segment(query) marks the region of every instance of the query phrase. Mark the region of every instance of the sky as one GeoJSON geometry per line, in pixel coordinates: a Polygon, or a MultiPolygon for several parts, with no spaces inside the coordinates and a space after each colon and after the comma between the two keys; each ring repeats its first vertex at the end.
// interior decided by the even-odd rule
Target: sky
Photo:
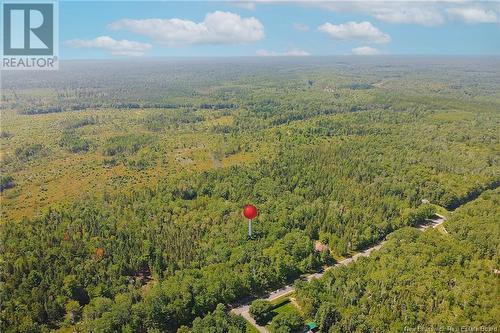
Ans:
{"type": "Polygon", "coordinates": [[[382,55],[500,55],[500,1],[481,2],[462,0],[440,1],[338,1],[318,2],[310,0],[288,1],[257,0],[253,1],[95,1],[59,1],[59,22],[60,58],[65,59],[83,59],[169,56],[179,57],[246,56],[382,55]]]}

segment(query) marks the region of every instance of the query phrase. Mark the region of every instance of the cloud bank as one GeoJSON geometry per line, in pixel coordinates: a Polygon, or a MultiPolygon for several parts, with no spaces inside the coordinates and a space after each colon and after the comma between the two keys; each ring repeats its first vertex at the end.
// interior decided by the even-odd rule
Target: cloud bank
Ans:
{"type": "Polygon", "coordinates": [[[308,56],[311,54],[308,52],[297,48],[294,48],[287,50],[284,52],[269,51],[264,49],[259,50],[255,53],[259,56],[308,56]]]}
{"type": "Polygon", "coordinates": [[[355,55],[376,55],[381,54],[380,51],[375,48],[374,48],[367,46],[363,46],[361,47],[357,47],[352,49],[352,53],[355,55]]]}
{"type": "MultiPolygon", "coordinates": [[[[495,23],[499,22],[500,12],[500,4],[496,1],[447,0],[443,1],[433,0],[429,0],[415,1],[411,0],[389,1],[368,0],[348,1],[329,1],[307,0],[300,0],[292,2],[298,5],[326,9],[334,12],[353,13],[369,15],[381,21],[396,24],[413,24],[431,27],[444,24],[450,20],[456,20],[471,24],[474,23],[495,23]]],[[[254,0],[252,4],[264,4],[286,2],[278,0],[254,0]]]]}

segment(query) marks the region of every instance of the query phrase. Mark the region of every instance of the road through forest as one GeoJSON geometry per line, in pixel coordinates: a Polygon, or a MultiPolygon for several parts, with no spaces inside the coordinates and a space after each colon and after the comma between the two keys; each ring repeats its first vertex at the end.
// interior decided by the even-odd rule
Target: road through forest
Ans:
{"type": "MultiPolygon", "coordinates": [[[[358,253],[353,256],[340,261],[333,265],[328,267],[322,272],[315,273],[305,276],[306,281],[310,281],[313,279],[317,279],[322,277],[326,271],[341,266],[347,265],[355,261],[361,257],[368,257],[372,252],[381,248],[386,242],[385,240],[377,244],[358,253]]],[[[256,328],[260,333],[269,333],[269,330],[265,327],[258,325],[249,313],[250,302],[254,301],[249,299],[231,310],[232,313],[242,316],[256,328]]],[[[269,293],[267,297],[262,299],[269,301],[272,301],[280,297],[291,294],[294,290],[293,285],[287,285],[287,286],[269,293]]],[[[417,228],[422,231],[430,227],[435,228],[443,223],[447,218],[436,213],[437,218],[426,220],[427,222],[417,227],[417,228]]]]}

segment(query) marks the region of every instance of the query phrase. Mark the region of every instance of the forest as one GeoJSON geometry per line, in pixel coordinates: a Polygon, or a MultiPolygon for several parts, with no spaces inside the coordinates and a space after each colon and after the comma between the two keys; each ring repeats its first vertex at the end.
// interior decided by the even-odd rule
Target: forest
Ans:
{"type": "MultiPolygon", "coordinates": [[[[228,313],[232,304],[246,297],[256,297],[296,281],[297,301],[306,317],[317,322],[322,332],[396,332],[419,325],[497,325],[500,312],[490,292],[497,293],[499,235],[498,186],[500,182],[498,133],[500,101],[499,84],[492,72],[499,60],[455,59],[317,59],[305,61],[240,59],[223,62],[153,60],[149,63],[120,64],[74,62],[57,72],[35,73],[8,73],[2,77],[1,194],[2,206],[0,230],[1,282],[0,331],[7,332],[243,332],[251,330],[243,318],[228,313]],[[375,255],[307,284],[299,277],[321,269],[387,238],[389,243],[375,255]],[[259,207],[252,238],[248,239],[241,209],[248,202],[259,207]],[[437,213],[449,216],[442,230],[419,231],[413,228],[437,213]],[[316,241],[327,246],[328,252],[315,251],[316,241]]],[[[270,328],[278,333],[288,331],[294,316],[282,315],[270,328]]]]}
{"type": "Polygon", "coordinates": [[[399,332],[418,327],[436,331],[448,327],[458,330],[469,327],[483,327],[483,330],[493,329],[500,324],[500,311],[497,302],[500,295],[498,285],[500,215],[499,204],[500,194],[498,190],[485,192],[477,199],[457,209],[441,230],[434,229],[423,232],[408,228],[404,228],[390,235],[388,244],[372,257],[361,260],[350,266],[328,272],[324,278],[308,284],[298,283],[297,298],[309,315],[315,317],[323,332],[399,332]]]}

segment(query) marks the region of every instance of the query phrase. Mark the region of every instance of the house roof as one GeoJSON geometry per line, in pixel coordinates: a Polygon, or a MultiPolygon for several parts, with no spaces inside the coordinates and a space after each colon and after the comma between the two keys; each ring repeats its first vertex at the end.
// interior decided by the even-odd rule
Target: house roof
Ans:
{"type": "Polygon", "coordinates": [[[315,241],[314,245],[315,251],[319,252],[323,252],[328,251],[328,245],[323,244],[319,241],[315,241]]]}

